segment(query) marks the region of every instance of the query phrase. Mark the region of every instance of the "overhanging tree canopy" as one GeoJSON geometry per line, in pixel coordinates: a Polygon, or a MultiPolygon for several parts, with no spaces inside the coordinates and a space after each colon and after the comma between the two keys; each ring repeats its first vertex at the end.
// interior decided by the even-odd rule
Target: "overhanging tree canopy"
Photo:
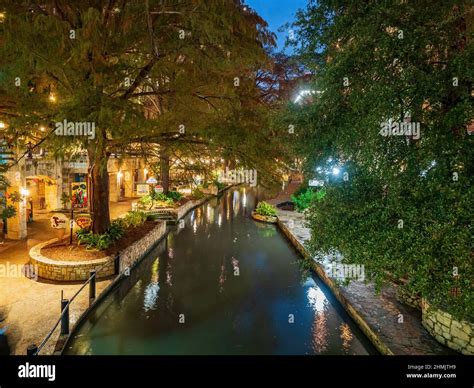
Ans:
{"type": "MultiPolygon", "coordinates": [[[[95,138],[50,135],[47,142],[58,155],[73,146],[88,150],[93,191],[91,201],[94,218],[93,232],[102,233],[109,227],[107,160],[111,152],[124,151],[134,142],[146,142],[160,145],[164,150],[169,143],[190,145],[197,141],[214,142],[213,148],[227,146],[251,134],[244,130],[245,125],[233,126],[234,133],[218,132],[219,122],[234,121],[245,102],[256,90],[253,77],[256,68],[266,66],[268,59],[264,47],[273,42],[273,36],[267,32],[265,22],[238,0],[221,2],[194,1],[173,3],[156,0],[138,1],[43,1],[5,2],[6,17],[2,24],[1,65],[4,70],[0,86],[10,101],[10,128],[27,136],[36,135],[38,126],[45,125],[48,134],[58,121],[95,123],[95,138]],[[185,134],[178,132],[182,125],[185,129],[185,134]]],[[[253,128],[259,127],[258,117],[254,115],[253,128]]]]}
{"type": "Polygon", "coordinates": [[[312,230],[311,248],[318,257],[335,250],[340,251],[348,262],[364,264],[367,275],[379,285],[391,277],[408,279],[408,288],[459,316],[474,316],[472,282],[474,275],[472,247],[474,141],[465,128],[474,116],[473,101],[473,7],[468,1],[425,1],[392,3],[329,1],[322,0],[298,14],[297,28],[301,45],[297,51],[316,75],[317,84],[313,87],[321,92],[312,105],[292,108],[289,113],[296,127],[308,129],[300,134],[300,151],[306,158],[307,176],[327,179],[327,196],[314,204],[309,217],[312,230]],[[382,131],[388,120],[415,131],[404,134],[382,131]],[[341,170],[339,175],[326,176],[323,172],[335,166],[341,170]],[[422,133],[418,136],[415,132],[418,124],[422,133]]]}

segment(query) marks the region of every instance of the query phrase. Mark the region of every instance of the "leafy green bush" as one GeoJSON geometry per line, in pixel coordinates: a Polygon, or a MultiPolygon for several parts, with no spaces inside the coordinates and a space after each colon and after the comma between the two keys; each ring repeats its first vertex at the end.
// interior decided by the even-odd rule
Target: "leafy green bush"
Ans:
{"type": "Polygon", "coordinates": [[[264,216],[276,216],[277,214],[277,212],[274,206],[264,201],[260,201],[262,202],[259,202],[255,211],[258,214],[264,216]]]}
{"type": "Polygon", "coordinates": [[[136,227],[144,223],[148,219],[148,215],[146,213],[138,211],[133,211],[128,213],[125,217],[114,220],[105,234],[96,234],[84,230],[80,230],[76,232],[77,239],[79,244],[85,244],[87,249],[94,249],[103,250],[108,248],[113,243],[123,237],[127,228],[136,227]]]}
{"type": "Polygon", "coordinates": [[[103,250],[108,248],[113,241],[111,237],[108,232],[103,234],[95,234],[91,232],[87,232],[85,233],[77,233],[77,236],[79,244],[85,244],[87,249],[94,249],[103,250]]]}
{"type": "Polygon", "coordinates": [[[147,209],[151,207],[153,202],[152,199],[153,198],[149,195],[144,195],[146,196],[141,197],[138,202],[138,207],[143,209],[146,208],[148,208],[147,209]]]}
{"type": "Polygon", "coordinates": [[[176,191],[171,191],[167,194],[159,193],[155,192],[150,195],[143,196],[138,202],[138,209],[151,209],[155,204],[159,206],[172,206],[182,198],[182,194],[176,191]]]}
{"type": "Polygon", "coordinates": [[[139,226],[145,222],[147,218],[147,214],[145,212],[139,211],[131,211],[127,213],[127,215],[123,218],[124,224],[125,222],[126,227],[135,227],[139,226]]]}
{"type": "Polygon", "coordinates": [[[296,191],[291,197],[292,202],[295,204],[297,211],[302,212],[310,206],[313,201],[317,200],[321,200],[327,194],[324,188],[318,191],[314,191],[314,190],[310,188],[306,188],[304,191],[300,191],[298,195],[296,191]]]}
{"type": "Polygon", "coordinates": [[[177,202],[182,199],[182,194],[177,191],[170,191],[167,195],[167,197],[175,202],[177,202]]]}
{"type": "Polygon", "coordinates": [[[125,232],[125,228],[123,222],[121,222],[113,221],[107,233],[109,234],[110,238],[114,241],[118,240],[123,236],[125,232]]]}

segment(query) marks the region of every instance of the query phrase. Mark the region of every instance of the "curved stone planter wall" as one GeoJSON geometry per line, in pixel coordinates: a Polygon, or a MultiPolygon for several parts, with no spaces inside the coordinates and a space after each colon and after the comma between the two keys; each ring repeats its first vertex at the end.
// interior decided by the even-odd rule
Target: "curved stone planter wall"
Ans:
{"type": "Polygon", "coordinates": [[[277,217],[275,216],[267,216],[261,215],[255,212],[252,212],[251,215],[252,218],[257,221],[261,222],[270,223],[274,224],[277,223],[277,217]]]}
{"type": "Polygon", "coordinates": [[[166,233],[166,222],[158,222],[156,226],[148,233],[143,237],[132,244],[122,251],[120,253],[120,269],[121,273],[125,268],[130,268],[134,265],[145,256],[166,233]]]}
{"type": "Polygon", "coordinates": [[[431,308],[426,300],[422,300],[422,323],[426,330],[437,339],[437,341],[452,349],[460,352],[466,355],[474,355],[474,324],[468,321],[459,321],[454,318],[448,313],[438,309],[431,308]]]}
{"type": "Polygon", "coordinates": [[[30,261],[35,267],[38,276],[42,278],[57,281],[82,281],[87,280],[90,276],[90,271],[93,270],[97,271],[97,278],[103,278],[113,275],[115,271],[113,256],[87,261],[60,261],[49,259],[41,254],[41,249],[44,247],[59,240],[56,238],[36,245],[29,251],[30,261]]]}
{"type": "MultiPolygon", "coordinates": [[[[115,274],[115,256],[110,256],[99,259],[87,261],[60,261],[49,259],[41,254],[41,249],[47,245],[59,240],[53,239],[34,246],[30,251],[30,263],[36,266],[38,276],[42,278],[57,281],[86,281],[90,276],[90,271],[93,270],[97,271],[97,279],[104,278],[115,274]]],[[[156,226],[146,235],[129,246],[120,253],[120,269],[121,271],[132,266],[141,258],[153,248],[154,244],[164,236],[166,232],[166,222],[158,222],[156,226]]]]}

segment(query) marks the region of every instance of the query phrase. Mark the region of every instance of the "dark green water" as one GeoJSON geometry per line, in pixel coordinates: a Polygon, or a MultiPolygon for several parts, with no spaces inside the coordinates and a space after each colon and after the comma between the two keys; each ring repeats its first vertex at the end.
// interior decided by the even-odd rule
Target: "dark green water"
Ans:
{"type": "Polygon", "coordinates": [[[222,355],[259,354],[374,354],[375,350],[316,276],[302,274],[297,253],[275,226],[255,222],[249,216],[255,206],[257,196],[252,188],[236,188],[228,191],[219,199],[215,199],[191,212],[185,219],[185,228],[175,227],[164,241],[153,250],[125,282],[120,284],[88,318],[75,334],[65,354],[215,354],[222,355]]]}

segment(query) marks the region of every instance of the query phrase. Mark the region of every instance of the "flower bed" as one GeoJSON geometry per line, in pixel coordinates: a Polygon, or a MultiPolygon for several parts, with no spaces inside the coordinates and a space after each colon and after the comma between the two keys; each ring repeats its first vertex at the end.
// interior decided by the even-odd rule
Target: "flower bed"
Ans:
{"type": "MultiPolygon", "coordinates": [[[[30,251],[30,262],[35,266],[37,275],[41,278],[57,281],[83,281],[89,278],[91,269],[97,271],[97,277],[98,279],[110,276],[115,274],[115,253],[102,258],[77,261],[64,261],[52,259],[45,256],[42,252],[43,248],[57,242],[59,239],[53,239],[34,246],[30,251]]],[[[157,222],[151,230],[142,237],[132,242],[128,239],[127,246],[120,252],[122,268],[130,265],[149,251],[154,245],[159,240],[166,234],[166,224],[163,222],[157,222]]]]}

